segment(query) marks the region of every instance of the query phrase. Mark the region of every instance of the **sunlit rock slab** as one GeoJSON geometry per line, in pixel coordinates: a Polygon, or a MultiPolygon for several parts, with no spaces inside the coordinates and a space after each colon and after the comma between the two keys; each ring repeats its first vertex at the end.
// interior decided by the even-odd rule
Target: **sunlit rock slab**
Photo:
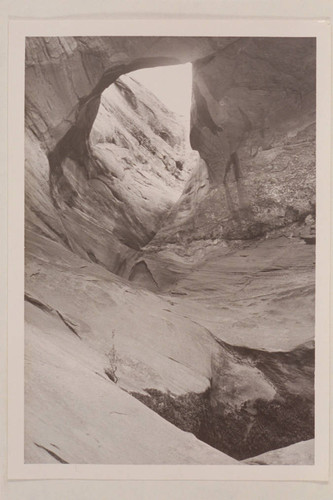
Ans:
{"type": "Polygon", "coordinates": [[[111,382],[104,373],[102,356],[75,335],[67,328],[59,317],[53,317],[28,303],[27,308],[25,388],[25,396],[27,403],[25,415],[25,463],[118,464],[230,464],[238,463],[226,455],[197,440],[193,435],[182,431],[166,421],[111,382]]]}
{"type": "Polygon", "coordinates": [[[51,240],[33,234],[27,246],[26,260],[27,294],[50,307],[54,311],[58,311],[72,322],[83,340],[105,355],[115,342],[118,353],[122,360],[120,367],[124,384],[128,383],[132,390],[152,386],[163,390],[168,389],[174,392],[201,391],[205,390],[209,382],[211,367],[211,354],[219,348],[212,336],[205,329],[180,315],[173,315],[168,301],[137,286],[132,286],[96,264],[90,264],[51,240]],[[111,337],[115,331],[115,340],[111,337]]]}
{"type": "Polygon", "coordinates": [[[198,243],[196,263],[194,254],[191,259],[183,255],[172,255],[171,249],[162,249],[161,253],[147,253],[146,261],[155,279],[170,297],[176,311],[190,317],[207,328],[219,338],[232,344],[273,351],[289,350],[314,338],[315,250],[314,245],[307,245],[300,238],[283,236],[239,244],[240,248],[230,248],[218,243],[207,248],[202,242],[202,255],[198,243]]]}

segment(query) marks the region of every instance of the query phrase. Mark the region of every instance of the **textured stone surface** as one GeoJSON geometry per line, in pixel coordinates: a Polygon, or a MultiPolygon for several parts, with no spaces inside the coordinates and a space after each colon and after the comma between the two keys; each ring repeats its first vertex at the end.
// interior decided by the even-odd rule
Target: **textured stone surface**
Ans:
{"type": "Polygon", "coordinates": [[[168,242],[173,240],[177,231],[186,240],[210,238],[247,239],[304,218],[314,212],[315,178],[315,44],[313,40],[265,39],[237,39],[222,51],[193,64],[194,94],[191,121],[191,144],[206,162],[208,168],[210,189],[205,197],[196,198],[196,208],[184,214],[177,212],[169,227],[165,227],[159,238],[168,242]],[[231,154],[236,154],[236,162],[230,163],[231,154]]]}
{"type": "Polygon", "coordinates": [[[172,112],[168,111],[153,95],[143,91],[142,87],[129,77],[125,76],[103,94],[99,112],[90,134],[89,151],[89,176],[85,175],[82,165],[70,156],[63,159],[61,180],[50,193],[49,164],[43,149],[43,143],[38,144],[30,128],[27,128],[26,151],[26,175],[27,181],[26,214],[27,224],[42,233],[62,241],[75,252],[114,271],[119,272],[133,253],[150,240],[160,226],[161,219],[180,196],[191,165],[186,162],[186,156],[183,126],[179,124],[172,112]]]}
{"type": "Polygon", "coordinates": [[[237,464],[233,459],[198,440],[191,434],[183,432],[161,418],[111,382],[106,376],[102,368],[105,361],[101,355],[70,332],[59,317],[49,315],[28,303],[26,313],[27,317],[26,382],[26,396],[29,400],[26,410],[25,461],[29,463],[124,464],[139,464],[146,463],[165,464],[200,464],[237,464]]]}
{"type": "Polygon", "coordinates": [[[179,245],[177,248],[178,256],[174,251],[175,244],[158,253],[150,252],[145,255],[145,261],[160,289],[173,295],[175,303],[183,309],[185,305],[189,315],[212,331],[216,336],[233,344],[268,350],[288,350],[313,338],[314,330],[314,294],[315,282],[314,267],[315,253],[313,245],[308,245],[298,238],[284,235],[274,236],[240,244],[234,247],[224,246],[218,243],[205,247],[200,242],[196,242],[196,246],[186,250],[180,255],[179,245]]]}
{"type": "Polygon", "coordinates": [[[183,395],[210,391],[210,415],[205,417],[206,429],[204,436],[210,444],[233,456],[248,456],[275,447],[311,437],[311,424],[304,421],[311,412],[313,396],[313,349],[311,344],[283,354],[233,347],[219,340],[205,325],[213,311],[206,307],[206,318],[197,316],[191,302],[171,295],[157,295],[123,280],[96,264],[89,263],[48,238],[29,233],[27,242],[26,287],[26,460],[44,462],[47,452],[34,443],[52,450],[51,443],[59,447],[62,460],[78,463],[95,462],[136,463],[148,460],[154,463],[227,463],[227,458],[203,448],[193,440],[189,442],[157,419],[153,424],[148,414],[127,399],[127,392],[145,393],[145,388],[152,388],[166,394],[183,395]],[[118,415],[108,435],[109,412],[127,413],[134,414],[135,425],[118,415]],[[110,367],[115,369],[118,381],[116,386],[107,378],[105,373],[110,367]],[[162,438],[151,440],[150,425],[162,438]],[[108,354],[114,347],[116,354],[113,367],[108,354]],[[110,447],[107,439],[113,439],[117,433],[117,447],[110,447]],[[276,415],[276,404],[280,415],[271,420],[271,406],[276,415]],[[178,449],[177,439],[186,447],[186,453],[178,449]],[[171,441],[166,449],[164,443],[168,435],[171,441]],[[156,448],[148,452],[152,442],[156,448]],[[267,434],[261,436],[263,425],[267,434]],[[139,428],[142,435],[128,438],[137,434],[139,428]],[[101,444],[104,432],[108,436],[101,444]],[[143,449],[137,440],[145,442],[143,449]]]}
{"type": "Polygon", "coordinates": [[[27,125],[42,142],[43,149],[49,153],[51,190],[60,205],[62,201],[70,202],[75,192],[64,170],[69,162],[75,164],[84,177],[90,179],[95,170],[91,157],[88,139],[99,105],[101,92],[122,74],[142,67],[193,61],[194,80],[191,125],[191,143],[207,164],[209,179],[208,194],[203,197],[194,190],[189,198],[194,197],[189,211],[185,200],[185,215],[180,209],[164,238],[169,241],[177,231],[192,239],[206,237],[210,234],[229,239],[249,238],[286,223],[304,218],[315,210],[308,202],[314,195],[315,49],[313,39],[207,38],[125,38],[104,38],[29,39],[27,47],[26,96],[27,108],[26,117],[27,125]],[[230,165],[230,155],[236,152],[241,163],[237,173],[235,165],[230,165]]]}
{"type": "Polygon", "coordinates": [[[29,38],[27,42],[26,81],[26,423],[26,458],[28,462],[62,461],[76,463],[230,463],[224,452],[242,458],[313,437],[314,246],[307,245],[304,233],[313,235],[315,211],[315,45],[310,39],[120,37],[29,38]],[[184,131],[174,115],[126,74],[139,68],[193,62],[193,88],[190,141],[194,150],[189,154],[184,143],[184,131]],[[223,451],[217,451],[175,428],[132,398],[127,392],[145,395],[145,388],[157,391],[164,397],[186,398],[188,394],[209,394],[210,427],[197,435],[223,451]],[[117,386],[106,377],[110,361],[116,364],[117,386]]]}
{"type": "Polygon", "coordinates": [[[310,465],[314,464],[314,440],[308,440],[283,448],[271,451],[248,460],[245,462],[251,465],[310,465]]]}

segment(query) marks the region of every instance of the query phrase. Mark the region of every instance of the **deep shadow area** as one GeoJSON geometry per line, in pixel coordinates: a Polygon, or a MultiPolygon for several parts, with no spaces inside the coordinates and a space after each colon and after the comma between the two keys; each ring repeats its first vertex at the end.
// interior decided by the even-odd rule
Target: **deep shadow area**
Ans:
{"type": "Polygon", "coordinates": [[[241,460],[256,456],[271,450],[285,447],[298,442],[314,438],[314,424],[313,401],[296,395],[286,395],[268,402],[259,398],[249,407],[245,404],[239,410],[231,409],[227,407],[212,407],[209,390],[201,394],[191,393],[181,396],[177,396],[170,393],[164,393],[155,389],[146,389],[147,395],[133,392],[131,394],[162,417],[184,431],[193,433],[200,440],[236,459],[241,460]]]}
{"type": "Polygon", "coordinates": [[[151,388],[145,389],[146,394],[135,392],[130,393],[165,419],[184,431],[193,433],[197,438],[237,460],[242,460],[259,455],[268,451],[288,446],[314,437],[314,403],[313,392],[314,350],[303,346],[290,352],[269,352],[232,346],[220,341],[219,343],[241,363],[249,363],[259,369],[274,386],[276,390],[276,396],[271,400],[259,398],[246,401],[239,408],[215,399],[216,384],[221,384],[221,378],[212,376],[210,387],[203,393],[190,393],[178,396],[169,392],[165,393],[151,388]],[[309,383],[309,390],[299,390],[299,395],[288,386],[288,381],[297,379],[302,372],[309,383]]]}

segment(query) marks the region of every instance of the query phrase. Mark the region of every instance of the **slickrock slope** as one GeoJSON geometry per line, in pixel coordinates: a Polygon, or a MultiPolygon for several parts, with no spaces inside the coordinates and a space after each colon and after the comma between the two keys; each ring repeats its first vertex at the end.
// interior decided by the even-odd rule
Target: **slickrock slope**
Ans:
{"type": "MultiPolygon", "coordinates": [[[[25,458],[27,462],[96,463],[232,463],[313,438],[314,314],[314,244],[315,197],[315,47],[311,39],[120,37],[28,38],[26,65],[26,382],[25,458]],[[196,153],[188,154],[183,128],[172,113],[127,74],[137,68],[193,62],[193,89],[190,142],[196,153]]],[[[299,461],[306,464],[309,456],[300,452],[299,461]]],[[[271,454],[264,463],[277,459],[271,454]]]]}
{"type": "Polygon", "coordinates": [[[110,381],[105,374],[103,368],[106,364],[106,358],[70,330],[70,320],[59,312],[52,313],[28,302],[26,310],[27,325],[26,330],[27,339],[26,358],[26,396],[29,401],[26,412],[25,459],[28,463],[127,464],[163,464],[198,463],[231,464],[238,463],[226,455],[198,440],[191,434],[183,432],[157,415],[110,381]]]}
{"type": "Polygon", "coordinates": [[[161,291],[172,295],[175,308],[187,313],[193,319],[209,328],[217,337],[236,345],[269,350],[288,350],[313,338],[315,277],[314,272],[315,253],[313,245],[308,245],[301,239],[292,235],[301,229],[291,225],[285,233],[272,234],[267,238],[235,243],[234,246],[220,243],[216,240],[205,247],[200,241],[180,252],[180,246],[169,245],[158,253],[148,252],[144,254],[144,260],[150,273],[161,291]]]}
{"type": "MultiPolygon", "coordinates": [[[[75,430],[78,425],[92,430],[97,420],[93,408],[86,413],[82,392],[91,375],[94,398],[99,400],[96,412],[100,413],[105,404],[108,411],[119,411],[118,401],[127,398],[107,377],[107,372],[115,371],[118,387],[138,398],[176,426],[194,434],[202,440],[237,458],[243,458],[309,437],[312,418],[313,350],[306,346],[281,354],[234,347],[219,340],[206,328],[188,315],[187,304],[175,304],[172,296],[160,296],[134,286],[108,272],[96,264],[90,264],[60,245],[42,236],[27,234],[26,293],[26,399],[27,403],[26,424],[26,459],[36,456],[35,443],[46,448],[52,443],[61,448],[68,460],[82,462],[90,459],[81,457],[81,449],[94,447],[96,435],[92,432],[83,433],[75,430]],[[99,376],[105,379],[102,393],[94,391],[99,376]],[[75,437],[66,439],[66,449],[60,437],[64,429],[75,437]],[[76,381],[73,388],[73,377],[80,379],[82,375],[84,382],[76,381]],[[44,441],[48,433],[55,438],[44,441]],[[109,356],[114,348],[117,357],[109,356]],[[261,430],[266,426],[266,434],[261,430]]],[[[190,453],[187,459],[174,450],[176,459],[182,462],[198,460],[190,453]]],[[[126,455],[129,463],[139,461],[140,452],[126,455]]],[[[122,460],[117,451],[107,454],[110,461],[122,460]]],[[[141,460],[149,459],[144,453],[141,460]]],[[[106,456],[104,450],[100,459],[106,456]]]]}

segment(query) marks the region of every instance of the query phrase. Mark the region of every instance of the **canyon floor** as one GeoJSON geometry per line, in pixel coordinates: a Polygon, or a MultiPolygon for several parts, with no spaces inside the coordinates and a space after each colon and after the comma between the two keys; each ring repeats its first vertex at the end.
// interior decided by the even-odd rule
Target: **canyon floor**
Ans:
{"type": "MultiPolygon", "coordinates": [[[[305,244],[300,238],[278,237],[249,242],[236,249],[212,245],[198,262],[164,251],[161,269],[174,277],[174,283],[157,293],[147,290],[142,285],[116,276],[97,264],[87,262],[56,243],[32,233],[28,237],[26,307],[26,398],[29,402],[26,417],[26,460],[31,463],[63,461],[69,463],[194,463],[221,464],[236,463],[231,454],[242,460],[270,450],[287,446],[282,463],[309,463],[314,458],[310,440],[303,454],[303,447],[287,445],[312,438],[313,422],[311,416],[313,401],[313,325],[314,246],[305,244]],[[116,382],[107,376],[110,371],[116,375],[116,382]]],[[[272,453],[257,459],[264,463],[281,463],[281,454],[272,453]]]]}

